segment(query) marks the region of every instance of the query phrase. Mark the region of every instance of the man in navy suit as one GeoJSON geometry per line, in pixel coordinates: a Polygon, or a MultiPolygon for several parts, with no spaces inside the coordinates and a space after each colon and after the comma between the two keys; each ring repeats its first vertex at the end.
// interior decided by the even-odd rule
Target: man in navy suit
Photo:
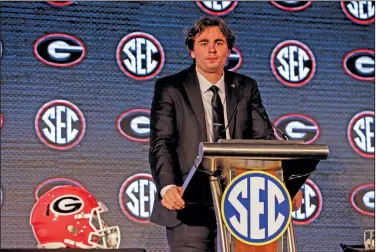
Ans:
{"type": "Polygon", "coordinates": [[[194,160],[198,154],[198,146],[200,142],[215,142],[218,138],[237,139],[274,139],[271,127],[259,114],[254,107],[266,116],[256,81],[246,76],[224,70],[227,59],[234,44],[235,38],[232,32],[221,18],[204,17],[198,20],[191,29],[187,30],[186,45],[195,63],[188,68],[176,74],[156,80],[151,112],[151,129],[149,158],[153,178],[157,188],[157,193],[151,218],[152,222],[166,227],[169,246],[171,252],[192,252],[215,251],[216,223],[208,178],[207,174],[197,171],[183,196],[181,187],[191,168],[194,160]]]}

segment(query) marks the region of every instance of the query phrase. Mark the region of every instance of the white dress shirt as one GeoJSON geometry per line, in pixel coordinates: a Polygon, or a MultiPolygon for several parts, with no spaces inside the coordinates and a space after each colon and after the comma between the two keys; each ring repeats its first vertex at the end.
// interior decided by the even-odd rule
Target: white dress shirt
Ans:
{"type": "MultiPolygon", "coordinates": [[[[218,82],[214,84],[207,80],[202,74],[198,72],[196,67],[196,71],[198,79],[201,92],[201,97],[203,102],[204,108],[206,125],[207,137],[207,142],[212,142],[216,139],[213,139],[213,130],[212,109],[211,100],[214,94],[211,90],[209,90],[212,85],[218,86],[219,90],[219,95],[223,106],[224,112],[224,119],[226,130],[226,138],[230,140],[229,128],[226,126],[228,125],[227,118],[225,86],[224,77],[224,73],[218,82]]],[[[168,185],[161,189],[160,195],[163,197],[166,191],[170,188],[177,185],[168,185]]]]}
{"type": "MultiPolygon", "coordinates": [[[[205,77],[196,70],[200,86],[202,100],[204,105],[206,125],[207,134],[207,138],[208,142],[216,141],[213,138],[213,133],[212,108],[211,101],[214,94],[210,89],[213,84],[205,78],[205,77]]],[[[215,85],[219,88],[219,95],[223,106],[224,112],[224,117],[225,127],[227,127],[226,132],[226,138],[229,139],[230,137],[229,130],[227,126],[228,125],[227,121],[226,104],[226,98],[225,89],[224,74],[221,78],[215,85]]]]}

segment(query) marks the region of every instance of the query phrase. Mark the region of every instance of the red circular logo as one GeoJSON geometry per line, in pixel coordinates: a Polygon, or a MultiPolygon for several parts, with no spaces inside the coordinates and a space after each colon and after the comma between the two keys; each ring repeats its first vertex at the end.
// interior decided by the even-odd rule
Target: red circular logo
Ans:
{"type": "Polygon", "coordinates": [[[146,33],[140,32],[135,32],[130,34],[129,34],[122,39],[118,45],[116,54],[117,62],[121,70],[129,77],[136,80],[148,80],[153,78],[158,75],[162,68],[164,64],[165,58],[163,49],[161,45],[158,40],[151,35],[146,33]]]}
{"type": "Polygon", "coordinates": [[[120,189],[119,196],[119,201],[121,209],[126,216],[131,220],[135,222],[142,223],[149,223],[149,221],[153,207],[154,201],[155,199],[156,187],[150,174],[143,173],[139,173],[132,176],[126,179],[122,185],[120,189]]]}
{"type": "Polygon", "coordinates": [[[69,101],[61,100],[54,100],[43,105],[39,110],[36,116],[35,123],[35,127],[38,138],[46,145],[51,148],[57,150],[68,150],[79,144],[83,138],[86,128],[84,116],[78,107],[69,101]]]}
{"type": "Polygon", "coordinates": [[[207,13],[211,15],[218,16],[222,16],[227,14],[231,12],[236,6],[238,1],[237,0],[231,1],[198,1],[196,0],[196,4],[200,7],[200,9],[207,13]]]}
{"type": "Polygon", "coordinates": [[[375,127],[374,120],[375,116],[374,112],[370,111],[364,111],[355,115],[350,121],[347,131],[348,140],[353,150],[361,156],[367,158],[375,158],[375,148],[374,144],[375,138],[375,127]]]}
{"type": "Polygon", "coordinates": [[[314,75],[316,68],[315,58],[314,58],[313,54],[309,48],[301,42],[293,40],[289,40],[279,43],[275,48],[272,53],[271,58],[271,68],[273,73],[278,80],[287,86],[292,87],[298,87],[302,86],[306,84],[311,80],[314,75]]]}

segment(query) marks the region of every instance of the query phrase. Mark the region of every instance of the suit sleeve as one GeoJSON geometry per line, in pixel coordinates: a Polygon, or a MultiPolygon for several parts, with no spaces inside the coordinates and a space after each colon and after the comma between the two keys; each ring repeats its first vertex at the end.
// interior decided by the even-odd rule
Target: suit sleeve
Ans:
{"type": "Polygon", "coordinates": [[[257,86],[257,82],[254,80],[252,80],[253,83],[251,93],[251,97],[250,101],[253,105],[250,105],[252,112],[252,139],[264,139],[271,140],[275,139],[272,128],[269,122],[268,122],[263,118],[262,117],[259,112],[254,109],[255,106],[262,114],[268,118],[267,114],[264,107],[262,103],[261,96],[257,86]]]}
{"type": "Polygon", "coordinates": [[[155,85],[154,94],[152,102],[150,120],[150,140],[149,159],[152,175],[158,192],[167,185],[178,184],[179,170],[179,164],[176,150],[178,143],[178,136],[176,126],[176,118],[173,100],[172,99],[167,86],[163,81],[158,80],[155,85]]]}

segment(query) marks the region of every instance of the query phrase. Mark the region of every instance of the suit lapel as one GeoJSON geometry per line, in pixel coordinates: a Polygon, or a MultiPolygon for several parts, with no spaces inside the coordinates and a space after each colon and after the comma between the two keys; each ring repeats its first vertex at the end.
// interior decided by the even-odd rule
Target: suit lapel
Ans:
{"type": "Polygon", "coordinates": [[[194,112],[202,132],[205,133],[199,137],[203,140],[201,141],[207,141],[206,121],[205,118],[203,102],[202,100],[200,87],[196,72],[195,65],[192,65],[191,67],[187,69],[188,71],[187,79],[183,82],[184,87],[188,97],[189,101],[194,112]]]}
{"type": "Polygon", "coordinates": [[[234,137],[234,131],[236,116],[236,111],[230,122],[231,113],[232,114],[235,108],[237,102],[238,96],[237,87],[238,83],[234,83],[234,77],[232,73],[233,72],[225,71],[225,84],[226,100],[227,120],[230,121],[228,126],[230,134],[231,139],[235,138],[234,137]]]}

